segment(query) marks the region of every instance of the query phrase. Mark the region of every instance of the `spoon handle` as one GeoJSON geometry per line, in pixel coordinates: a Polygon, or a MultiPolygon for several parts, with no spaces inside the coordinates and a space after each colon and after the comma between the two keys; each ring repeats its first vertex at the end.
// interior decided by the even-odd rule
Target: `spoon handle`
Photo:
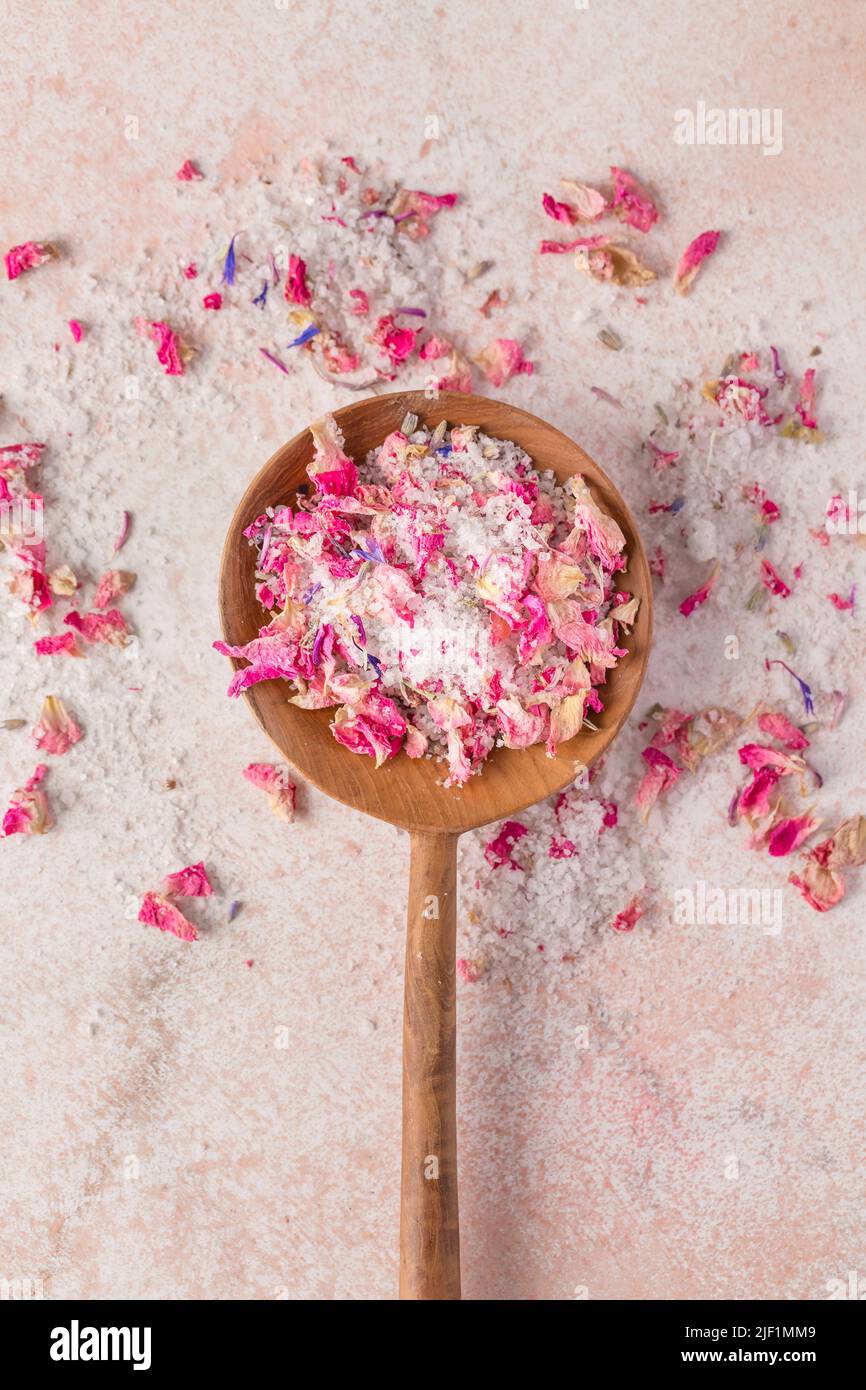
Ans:
{"type": "Polygon", "coordinates": [[[400,1242],[400,1298],[406,1300],[460,1300],[460,1274],[456,1127],[456,1010],[455,991],[457,834],[413,832],[412,837],[405,973],[403,1058],[403,1125],[400,1242]]]}

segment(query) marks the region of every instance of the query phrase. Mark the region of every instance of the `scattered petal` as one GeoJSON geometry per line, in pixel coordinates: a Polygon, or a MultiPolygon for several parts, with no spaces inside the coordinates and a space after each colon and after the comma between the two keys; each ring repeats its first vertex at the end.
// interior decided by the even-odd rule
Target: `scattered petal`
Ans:
{"type": "Polygon", "coordinates": [[[647,819],[652,808],[660,795],[669,789],[679,780],[682,770],[667,754],[657,748],[649,747],[642,750],[642,756],[648,767],[635,796],[635,804],[643,813],[643,819],[647,819]]]}
{"type": "Polygon", "coordinates": [[[682,296],[688,292],[704,260],[716,250],[720,237],[720,231],[709,231],[702,233],[689,244],[678,263],[675,274],[675,288],[682,296]]]}
{"type": "Polygon", "coordinates": [[[758,716],[757,722],[760,730],[774,738],[786,748],[792,751],[797,751],[810,746],[809,740],[802,731],[793,724],[784,713],[765,711],[758,716]]]}
{"type": "Polygon", "coordinates": [[[484,845],[484,856],[491,868],[498,868],[507,867],[512,870],[522,870],[522,866],[513,857],[511,852],[515,844],[527,834],[527,829],[521,822],[507,820],[502,825],[497,835],[484,845]]]}
{"type": "Polygon", "coordinates": [[[656,273],[643,264],[629,248],[612,242],[605,238],[598,238],[607,245],[596,247],[579,246],[575,253],[575,264],[580,271],[600,281],[605,281],[628,287],[639,287],[655,279],[656,273]]]}
{"type": "Polygon", "coordinates": [[[171,933],[183,941],[192,942],[198,939],[196,928],[174,904],[155,892],[147,892],[142,901],[138,916],[139,922],[156,927],[162,931],[171,933]]]}
{"type": "Polygon", "coordinates": [[[680,451],[666,451],[662,449],[651,439],[647,439],[645,443],[653,457],[652,467],[653,471],[660,471],[675,464],[680,457],[680,451]]]}
{"type": "Polygon", "coordinates": [[[679,606],[679,610],[682,615],[687,617],[691,615],[695,609],[705,603],[720,577],[721,565],[717,562],[708,580],[694,592],[685,598],[679,606]]]}
{"type": "Polygon", "coordinates": [[[93,602],[94,608],[100,610],[107,609],[119,598],[129,591],[134,584],[136,576],[128,572],[113,570],[108,570],[101,576],[93,602]]]}
{"type": "Polygon", "coordinates": [[[124,511],[122,514],[121,527],[116,541],[114,547],[113,553],[116,554],[120,551],[128,538],[131,526],[132,518],[130,512],[124,511]]]}
{"type": "Polygon", "coordinates": [[[628,225],[643,233],[647,233],[659,218],[659,213],[649,196],[637,181],[626,171],[615,166],[611,166],[610,174],[614,182],[614,192],[610,206],[628,225]]]}
{"type": "MultiPolygon", "coordinates": [[[[321,330],[314,324],[310,324],[286,346],[289,348],[303,346],[314,337],[319,334],[321,330]]],[[[278,365],[282,365],[273,357],[263,349],[260,350],[278,365]]]]}
{"type": "Polygon", "coordinates": [[[57,756],[65,754],[82,736],[82,731],[69,714],[60,698],[52,695],[45,698],[39,720],[32,731],[35,744],[38,750],[57,756]]]}
{"type": "Polygon", "coordinates": [[[204,176],[192,160],[187,159],[177,171],[175,176],[178,181],[186,182],[202,180],[204,176]]]}
{"type": "Polygon", "coordinates": [[[167,876],[163,884],[163,893],[166,897],[177,896],[202,897],[211,895],[213,891],[203,862],[200,861],[167,876]]]}
{"type": "Polygon", "coordinates": [[[593,187],[571,180],[561,179],[560,183],[570,201],[573,220],[596,221],[601,217],[608,207],[607,201],[602,193],[593,187]]]}
{"type": "Polygon", "coordinates": [[[296,784],[290,779],[287,769],[270,764],[254,763],[244,769],[243,775],[252,785],[267,792],[272,813],[280,819],[291,822],[294,818],[296,803],[296,784]]]}
{"type": "Polygon", "coordinates": [[[642,903],[640,894],[636,894],[630,901],[625,909],[618,914],[610,924],[612,930],[620,932],[631,932],[644,913],[645,909],[642,903]]]}
{"type": "Polygon", "coordinates": [[[814,715],[814,704],[811,690],[808,684],[796,675],[796,674],[785,662],[780,659],[765,659],[765,667],[768,671],[773,665],[780,665],[794,678],[800,688],[804,703],[806,713],[810,715],[814,715]]]}
{"type": "Polygon", "coordinates": [[[17,834],[42,834],[52,828],[54,822],[50,806],[41,784],[47,771],[46,765],[38,764],[31,778],[22,787],[13,792],[9,806],[0,825],[0,836],[7,837],[17,834]]]}
{"type": "Polygon", "coordinates": [[[828,595],[829,600],[838,611],[853,611],[855,606],[856,592],[856,586],[852,586],[848,597],[846,598],[834,592],[828,595]]]}
{"type": "Polygon", "coordinates": [[[82,635],[88,643],[113,645],[122,647],[127,644],[129,630],[123,616],[116,608],[103,612],[93,612],[82,614],[73,609],[64,617],[64,623],[82,635]]]}
{"type": "Polygon", "coordinates": [[[64,652],[73,656],[81,655],[77,648],[75,632],[69,632],[38,639],[34,642],[35,653],[40,656],[51,655],[64,652]]]}
{"type": "Polygon", "coordinates": [[[289,374],[289,370],[282,361],[268,350],[264,348],[258,348],[261,354],[281,371],[285,374],[289,374]]]}
{"type": "Polygon", "coordinates": [[[786,422],[781,431],[784,436],[808,443],[822,443],[825,437],[817,425],[816,410],[815,368],[810,368],[805,372],[799,390],[798,402],[795,408],[794,417],[786,422]]]}
{"type": "Polygon", "coordinates": [[[231,239],[226,254],[224,261],[222,275],[222,281],[224,284],[233,285],[235,280],[236,268],[235,242],[239,234],[235,234],[231,239]]]}
{"type": "Polygon", "coordinates": [[[374,331],[369,341],[377,345],[393,367],[401,365],[414,351],[418,334],[416,330],[398,327],[395,322],[393,316],[389,314],[379,318],[374,331]]]}
{"type": "Polygon", "coordinates": [[[511,339],[496,339],[475,358],[476,362],[481,366],[485,376],[496,388],[500,387],[513,376],[519,374],[533,375],[533,363],[525,359],[520,344],[511,339]]]}
{"type": "Polygon", "coordinates": [[[761,563],[761,582],[770,592],[779,597],[784,598],[790,596],[791,589],[778,573],[769,560],[763,559],[761,563]]]}
{"type": "Polygon", "coordinates": [[[32,240],[11,248],[5,255],[5,262],[7,277],[10,281],[16,279],[23,272],[42,265],[48,261],[57,258],[56,248],[49,244],[42,244],[32,240]]]}
{"type": "Polygon", "coordinates": [[[164,366],[166,375],[182,375],[184,371],[184,359],[188,354],[175,331],[164,320],[147,323],[140,319],[136,321],[140,333],[148,337],[156,344],[158,361],[164,366]]]}
{"type": "Polygon", "coordinates": [[[430,221],[441,209],[454,207],[458,200],[458,195],[454,193],[434,195],[418,190],[401,189],[394,198],[388,211],[400,230],[415,240],[426,238],[430,229],[430,221]]]}
{"type": "Polygon", "coordinates": [[[767,850],[772,857],[782,857],[795,851],[817,829],[821,822],[808,814],[784,818],[775,823],[767,838],[767,850]]]}
{"type": "Polygon", "coordinates": [[[304,260],[295,255],[290,255],[284,291],[284,296],[287,301],[306,307],[311,303],[312,295],[306,281],[307,266],[304,260]]]}
{"type": "Polygon", "coordinates": [[[554,220],[571,225],[578,221],[578,215],[567,203],[555,200],[552,195],[545,192],[542,196],[542,204],[544,212],[554,220]]]}

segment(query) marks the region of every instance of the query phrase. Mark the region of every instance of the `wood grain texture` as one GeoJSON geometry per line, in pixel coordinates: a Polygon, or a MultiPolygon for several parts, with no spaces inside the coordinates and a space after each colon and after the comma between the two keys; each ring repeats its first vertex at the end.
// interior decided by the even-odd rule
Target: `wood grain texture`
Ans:
{"type": "Polygon", "coordinates": [[[412,834],[405,971],[403,1058],[403,1112],[400,1241],[400,1298],[406,1300],[459,1300],[460,1280],[456,1125],[456,1010],[455,987],[456,898],[456,835],[417,833],[412,834]]]}
{"type": "MultiPolygon", "coordinates": [[[[610,672],[602,693],[606,709],[597,719],[598,731],[584,730],[548,758],[542,745],[522,750],[498,749],[463,789],[442,789],[444,765],[428,759],[411,760],[401,753],[377,770],[371,758],[355,755],[337,744],[330,732],[331,710],[308,711],[289,704],[284,681],[261,682],[244,694],[255,716],[282,754],[308,782],[348,805],[407,829],[459,832],[496,821],[563,789],[574,780],[576,760],[589,766],[605,749],[627,718],[641,685],[650,649],[652,617],[651,576],[635,523],[618,491],[600,468],[576,443],[547,423],[515,407],[488,398],[448,394],[429,401],[422,392],[397,392],[353,403],[333,413],[346,438],[346,451],[358,460],[400,425],[408,410],[431,428],[444,419],[454,424],[477,424],[492,435],[514,440],[528,452],[539,469],[551,469],[561,483],[577,471],[584,475],[597,502],[617,520],[627,540],[628,569],[617,576],[618,586],[641,596],[636,624],[627,640],[628,655],[610,672]]],[[[305,470],[314,453],[310,430],[305,429],[277,451],[248,486],[231,523],[223,552],[220,582],[220,612],[225,641],[238,646],[256,637],[264,617],[254,593],[255,552],[242,535],[244,529],[270,505],[293,502],[298,487],[308,481],[305,470]]]]}
{"type": "MultiPolygon", "coordinates": [[[[652,592],[649,568],[635,523],[615,485],[579,445],[539,418],[505,403],[483,397],[444,394],[432,401],[420,392],[397,392],[354,403],[334,412],[350,455],[361,460],[412,412],[430,428],[442,421],[473,425],[522,445],[540,470],[551,469],[561,483],[576,472],[583,474],[598,504],[617,521],[626,537],[628,568],[617,576],[617,585],[641,598],[636,624],[624,640],[629,652],[608,675],[597,730],[584,730],[549,758],[542,746],[521,750],[497,749],[463,789],[443,789],[444,765],[428,759],[410,760],[402,753],[377,770],[372,759],[351,754],[335,742],[329,730],[331,710],[306,711],[288,703],[284,681],[261,682],[244,694],[253,712],[282,755],[309,782],[341,802],[413,832],[405,979],[400,1298],[419,1300],[452,1300],[460,1297],[456,1135],[455,998],[456,841],[460,832],[510,816],[571,784],[578,764],[589,765],[604,752],[627,718],[640,689],[649,654],[652,628],[652,592]],[[438,917],[423,914],[431,898],[438,903],[438,917]]],[[[293,502],[315,452],[308,428],[276,451],[249,485],[231,522],[223,553],[220,580],[220,609],[225,642],[239,646],[256,637],[264,616],[254,594],[255,552],[242,533],[267,507],[293,502]]]]}

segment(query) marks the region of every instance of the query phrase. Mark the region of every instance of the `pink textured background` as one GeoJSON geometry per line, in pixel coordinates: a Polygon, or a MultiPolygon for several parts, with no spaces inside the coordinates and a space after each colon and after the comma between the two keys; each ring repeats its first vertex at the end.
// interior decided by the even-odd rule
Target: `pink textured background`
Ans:
{"type": "MultiPolygon", "coordinates": [[[[0,1278],[42,1277],[47,1297],[390,1299],[396,1278],[404,838],[307,791],[301,821],[289,833],[236,791],[240,766],[269,752],[243,711],[224,702],[225,670],[211,659],[218,543],[251,466],[332,399],[321,382],[294,386],[238,368],[240,407],[196,414],[132,445],[111,430],[118,381],[91,388],[94,453],[110,458],[114,505],[136,512],[138,589],[130,605],[154,688],[146,722],[125,706],[106,712],[54,836],[2,847],[4,1102],[0,1278]],[[245,910],[190,950],[123,919],[122,894],[202,855],[245,910]],[[172,775],[180,787],[170,806],[160,783],[172,775]]],[[[628,355],[584,357],[539,314],[530,407],[578,436],[627,493],[635,433],[627,413],[585,410],[587,379],[652,404],[654,375],[688,371],[710,341],[723,354],[745,340],[755,313],[782,339],[823,330],[838,346],[827,396],[833,443],[801,464],[855,487],[862,465],[861,191],[864,186],[863,6],[661,0],[519,3],[270,3],[266,0],[35,7],[3,3],[1,214],[3,246],[40,235],[71,246],[76,265],[97,275],[137,249],[170,239],[178,201],[170,174],[189,155],[225,186],[268,153],[303,155],[326,138],[348,153],[372,140],[413,186],[460,189],[486,227],[498,272],[532,295],[539,284],[537,195],[560,174],[591,177],[618,161],[663,190],[669,243],[679,248],[706,225],[728,228],[723,295],[694,297],[692,313],[634,317],[628,355]],[[696,104],[782,107],[785,151],[682,148],[673,142],[673,111],[696,104]],[[443,137],[422,151],[428,114],[439,114],[443,137]],[[140,139],[124,139],[126,116],[139,117],[140,139]]],[[[465,1296],[482,1299],[683,1297],[826,1297],[826,1280],[864,1269],[862,1126],[865,1074],[862,896],[823,920],[794,902],[782,936],[673,925],[662,912],[651,930],[594,940],[567,984],[554,973],[460,991],[460,1106],[465,1296]],[[588,1023],[591,1048],[575,1047],[575,1030],[588,1023]]],[[[743,881],[743,846],[721,835],[722,781],[669,809],[649,844],[655,884],[743,881]]],[[[732,675],[701,627],[666,636],[664,612],[645,700],[723,702],[732,675]]],[[[45,355],[73,306],[58,298],[49,317],[18,317],[2,295],[4,361],[32,363],[27,390],[6,401],[39,438],[45,355]]],[[[834,758],[848,810],[866,809],[861,715],[856,701],[834,758]]],[[[0,745],[2,786],[14,786],[19,765],[0,745]]]]}

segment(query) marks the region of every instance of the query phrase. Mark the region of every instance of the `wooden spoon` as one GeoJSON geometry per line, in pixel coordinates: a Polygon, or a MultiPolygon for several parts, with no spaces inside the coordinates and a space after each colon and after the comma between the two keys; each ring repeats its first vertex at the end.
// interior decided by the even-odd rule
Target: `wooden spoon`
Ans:
{"type": "MultiPolygon", "coordinates": [[[[652,593],[650,573],[637,528],[620,494],[597,464],[574,442],[547,423],[502,401],[469,395],[444,394],[429,400],[423,392],[399,392],[358,401],[334,412],[349,455],[360,461],[412,412],[431,430],[441,421],[480,426],[487,433],[519,443],[541,470],[552,469],[560,483],[576,472],[583,474],[598,504],[617,521],[627,539],[628,570],[617,575],[618,585],[641,598],[637,619],[628,641],[628,655],[608,674],[597,731],[585,729],[549,758],[541,745],[522,750],[497,749],[463,789],[443,789],[444,765],[432,759],[411,760],[401,753],[377,770],[371,758],[355,755],[337,744],[329,730],[332,710],[307,711],[289,703],[284,681],[260,682],[245,693],[256,718],[283,755],[306,780],[339,801],[411,832],[411,857],[405,973],[400,1271],[400,1299],[451,1300],[460,1299],[456,1118],[455,1030],[456,840],[462,832],[508,817],[571,784],[577,763],[588,765],[603,753],[626,720],[640,688],[650,650],[652,593]]],[[[226,643],[239,646],[256,637],[264,617],[253,590],[256,553],[241,532],[270,505],[292,503],[315,451],[308,428],[276,451],[246,490],[230,525],[223,552],[220,581],[221,620],[226,643]]]]}

